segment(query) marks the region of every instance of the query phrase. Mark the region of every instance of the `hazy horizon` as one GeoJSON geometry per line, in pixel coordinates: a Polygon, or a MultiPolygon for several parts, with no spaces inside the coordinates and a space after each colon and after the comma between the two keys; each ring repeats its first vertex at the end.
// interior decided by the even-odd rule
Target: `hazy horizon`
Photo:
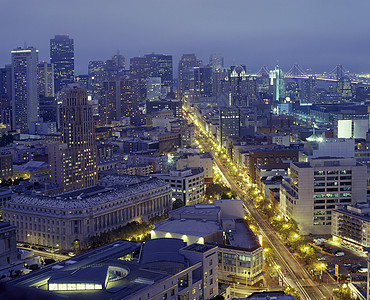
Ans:
{"type": "Polygon", "coordinates": [[[182,53],[194,53],[207,64],[210,53],[221,53],[224,57],[226,66],[237,64],[246,64],[248,72],[257,72],[262,65],[272,68],[278,64],[287,72],[295,62],[305,69],[310,68],[316,72],[330,72],[338,63],[354,72],[370,72],[370,42],[368,30],[370,5],[370,1],[358,1],[354,4],[344,0],[334,1],[260,0],[262,1],[237,0],[233,1],[207,0],[202,1],[138,0],[134,2],[115,0],[105,2],[90,0],[52,2],[44,0],[27,1],[21,0],[16,3],[10,0],[1,0],[3,16],[0,22],[2,37],[2,46],[0,50],[0,67],[10,63],[10,51],[26,43],[39,49],[39,60],[49,61],[49,40],[58,34],[68,34],[74,39],[76,75],[87,74],[87,65],[89,60],[106,60],[116,53],[118,48],[126,58],[127,69],[130,57],[140,56],[154,52],[173,55],[175,71],[182,53]]]}

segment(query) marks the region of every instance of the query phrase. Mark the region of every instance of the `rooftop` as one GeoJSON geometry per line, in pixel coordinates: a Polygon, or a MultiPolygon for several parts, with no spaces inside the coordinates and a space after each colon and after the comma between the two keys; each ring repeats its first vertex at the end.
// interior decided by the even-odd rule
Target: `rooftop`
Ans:
{"type": "Polygon", "coordinates": [[[175,234],[187,235],[199,237],[204,237],[219,231],[223,231],[221,227],[217,221],[203,220],[194,220],[177,219],[173,220],[166,220],[155,224],[154,230],[157,231],[167,232],[175,234]]]}
{"type": "Polygon", "coordinates": [[[8,201],[7,205],[16,204],[20,204],[33,206],[52,209],[64,209],[68,210],[73,209],[80,209],[89,208],[118,200],[157,189],[167,187],[168,184],[157,178],[152,178],[140,176],[122,175],[109,175],[100,180],[98,185],[88,187],[65,193],[52,196],[24,195],[19,195],[8,201]]]}

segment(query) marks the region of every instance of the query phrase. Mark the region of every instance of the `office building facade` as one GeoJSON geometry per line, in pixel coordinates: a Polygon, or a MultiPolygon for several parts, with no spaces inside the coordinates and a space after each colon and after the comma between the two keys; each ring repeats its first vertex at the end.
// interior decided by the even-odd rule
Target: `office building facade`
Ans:
{"type": "Polygon", "coordinates": [[[96,184],[98,179],[97,170],[97,149],[94,125],[92,115],[92,106],[88,104],[86,91],[76,86],[72,86],[67,93],[65,102],[61,108],[62,117],[61,126],[61,131],[62,143],[53,144],[49,145],[49,160],[51,171],[51,182],[62,186],[65,191],[76,189],[96,184]]]}
{"type": "Polygon", "coordinates": [[[32,47],[28,47],[27,49],[18,48],[12,51],[11,50],[12,68],[12,101],[13,123],[13,130],[19,129],[22,132],[27,132],[29,123],[37,121],[39,113],[39,100],[37,79],[38,59],[38,50],[32,47]]]}
{"type": "Polygon", "coordinates": [[[50,41],[50,61],[54,66],[54,88],[55,92],[59,92],[62,88],[74,82],[74,40],[68,37],[70,35],[57,35],[52,39],[50,41]]]}
{"type": "Polygon", "coordinates": [[[304,234],[330,234],[332,223],[332,213],[337,205],[351,205],[366,201],[367,169],[364,165],[357,163],[354,158],[344,158],[326,157],[324,158],[314,158],[309,160],[309,162],[291,162],[289,172],[289,180],[283,180],[280,190],[280,209],[283,215],[287,218],[292,218],[297,222],[300,229],[304,234]]]}

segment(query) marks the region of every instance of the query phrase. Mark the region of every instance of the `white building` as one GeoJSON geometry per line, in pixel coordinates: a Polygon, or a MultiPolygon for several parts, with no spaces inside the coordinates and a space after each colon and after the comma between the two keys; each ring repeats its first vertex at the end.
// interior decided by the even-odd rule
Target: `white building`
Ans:
{"type": "Polygon", "coordinates": [[[151,176],[161,179],[169,184],[172,189],[172,195],[173,201],[179,200],[185,205],[193,205],[198,204],[203,202],[204,198],[204,172],[203,168],[188,168],[181,170],[172,170],[168,173],[164,174],[158,173],[151,174],[151,176]]]}
{"type": "Polygon", "coordinates": [[[366,199],[367,167],[356,162],[355,158],[340,158],[326,157],[324,158],[314,158],[309,160],[309,162],[291,162],[289,172],[289,180],[283,180],[280,190],[280,209],[283,215],[287,218],[291,218],[295,220],[304,234],[310,233],[317,234],[330,234],[332,222],[332,213],[336,205],[349,205],[365,201],[366,199]]]}
{"type": "Polygon", "coordinates": [[[356,251],[364,253],[367,247],[370,247],[370,203],[359,203],[356,205],[351,205],[346,207],[342,206],[338,206],[332,213],[332,232],[333,240],[337,241],[346,246],[356,251]]]}
{"type": "Polygon", "coordinates": [[[122,175],[120,176],[108,176],[99,181],[98,185],[76,190],[53,196],[19,195],[8,201],[3,208],[3,219],[17,227],[17,238],[20,242],[51,247],[58,245],[62,249],[70,249],[77,246],[84,248],[90,237],[124,225],[129,222],[147,220],[152,217],[161,215],[171,209],[171,190],[167,183],[156,178],[122,175]]]}
{"type": "Polygon", "coordinates": [[[205,184],[214,182],[213,181],[213,159],[212,155],[208,152],[204,152],[206,153],[201,153],[195,154],[197,153],[189,154],[184,154],[181,158],[177,160],[176,164],[176,168],[177,170],[181,170],[187,167],[190,168],[194,168],[199,167],[203,168],[204,172],[204,176],[205,184]]]}
{"type": "Polygon", "coordinates": [[[336,132],[338,138],[357,138],[366,139],[366,134],[369,129],[369,120],[367,119],[348,119],[344,120],[337,120],[335,124],[335,134],[336,132]]]}
{"type": "Polygon", "coordinates": [[[263,265],[262,252],[262,248],[257,237],[250,229],[244,218],[243,200],[218,200],[213,204],[206,204],[182,207],[169,213],[169,219],[155,224],[151,236],[152,239],[165,238],[176,238],[181,239],[189,245],[195,242],[202,244],[217,244],[218,248],[218,269],[220,282],[232,284],[252,285],[261,280],[263,274],[262,269],[263,265]]]}

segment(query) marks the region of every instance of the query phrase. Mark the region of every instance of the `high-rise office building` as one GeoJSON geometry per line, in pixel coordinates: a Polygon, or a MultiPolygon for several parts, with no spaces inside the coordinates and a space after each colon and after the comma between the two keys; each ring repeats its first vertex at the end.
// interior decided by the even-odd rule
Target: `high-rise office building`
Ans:
{"type": "Polygon", "coordinates": [[[12,51],[11,50],[12,68],[12,100],[13,122],[13,129],[19,129],[23,132],[27,132],[29,123],[38,121],[39,100],[37,84],[38,51],[32,47],[25,48],[27,49],[18,48],[12,51]]]}
{"type": "Polygon", "coordinates": [[[178,99],[180,99],[181,100],[184,95],[184,93],[190,89],[190,86],[191,80],[195,79],[194,78],[194,69],[192,69],[198,65],[198,63],[197,59],[195,55],[196,54],[184,54],[181,59],[179,63],[178,70],[178,82],[177,89],[178,99]]]}
{"type": "Polygon", "coordinates": [[[97,171],[97,149],[94,125],[93,122],[93,108],[88,103],[86,91],[76,86],[72,86],[67,92],[65,101],[61,108],[62,115],[61,130],[62,143],[53,144],[49,145],[49,162],[51,169],[51,182],[60,185],[66,191],[77,189],[96,184],[98,180],[97,171]]]}
{"type": "Polygon", "coordinates": [[[172,92],[173,84],[173,67],[172,56],[170,55],[157,54],[151,53],[153,54],[145,55],[145,58],[147,58],[149,64],[149,68],[148,77],[160,77],[161,79],[161,83],[162,87],[168,87],[172,92]]]}
{"type": "Polygon", "coordinates": [[[302,234],[330,234],[332,225],[332,213],[337,205],[351,205],[362,202],[366,202],[367,169],[365,165],[358,163],[355,158],[327,157],[312,158],[307,162],[291,162],[290,166],[289,179],[284,180],[280,188],[280,210],[285,217],[290,218],[296,221],[302,234]]]}
{"type": "Polygon", "coordinates": [[[274,70],[270,71],[270,85],[272,86],[273,98],[274,101],[278,101],[281,99],[285,99],[286,93],[284,74],[284,72],[278,67],[280,66],[276,66],[274,70]]]}
{"type": "Polygon", "coordinates": [[[135,90],[135,92],[138,97],[139,101],[144,101],[146,98],[146,85],[147,79],[149,76],[149,62],[148,58],[144,57],[135,57],[130,59],[130,79],[132,79],[136,81],[135,90]]]}
{"type": "Polygon", "coordinates": [[[12,80],[11,65],[7,65],[3,68],[0,68],[0,97],[4,97],[5,98],[10,102],[12,98],[11,89],[12,91],[12,80]]]}
{"type": "Polygon", "coordinates": [[[74,82],[74,40],[69,38],[69,35],[56,35],[55,38],[50,40],[50,62],[54,64],[54,76],[55,92],[59,92],[62,88],[74,82]]]}
{"type": "Polygon", "coordinates": [[[194,94],[199,97],[211,97],[212,95],[212,68],[207,66],[200,66],[198,67],[194,67],[194,94]]]}
{"type": "Polygon", "coordinates": [[[38,73],[37,77],[38,81],[38,92],[40,97],[54,97],[54,68],[53,64],[45,62],[41,62],[38,66],[38,73]]]}
{"type": "Polygon", "coordinates": [[[121,121],[122,117],[127,117],[134,118],[139,115],[138,98],[136,91],[137,80],[133,80],[125,78],[116,78],[110,80],[104,81],[101,94],[101,98],[99,102],[99,124],[100,126],[111,124],[112,121],[121,121]]]}
{"type": "Polygon", "coordinates": [[[119,70],[119,73],[123,74],[125,69],[125,56],[121,55],[118,51],[117,54],[113,56],[112,55],[112,60],[114,61],[116,65],[119,70]]]}
{"type": "Polygon", "coordinates": [[[104,61],[89,61],[88,68],[88,88],[89,92],[92,96],[93,100],[97,100],[99,98],[100,92],[101,89],[103,84],[104,78],[104,61]]]}
{"type": "Polygon", "coordinates": [[[316,80],[316,76],[310,76],[309,78],[305,79],[304,78],[302,82],[301,93],[301,101],[307,103],[312,103],[316,102],[316,91],[317,85],[316,80]]]}
{"type": "Polygon", "coordinates": [[[225,68],[224,67],[224,57],[222,55],[218,54],[212,54],[209,59],[209,64],[213,71],[213,72],[217,70],[225,68]]]}
{"type": "Polygon", "coordinates": [[[148,77],[147,82],[147,100],[152,101],[158,101],[161,95],[161,78],[159,77],[148,77]]]}
{"type": "Polygon", "coordinates": [[[338,81],[337,90],[341,102],[351,102],[353,99],[352,87],[351,80],[347,77],[343,77],[338,81]]]}
{"type": "Polygon", "coordinates": [[[238,108],[234,107],[224,107],[226,108],[221,108],[219,111],[219,123],[220,128],[219,135],[218,140],[219,138],[219,144],[224,147],[228,136],[239,136],[240,134],[240,111],[238,108]]]}

